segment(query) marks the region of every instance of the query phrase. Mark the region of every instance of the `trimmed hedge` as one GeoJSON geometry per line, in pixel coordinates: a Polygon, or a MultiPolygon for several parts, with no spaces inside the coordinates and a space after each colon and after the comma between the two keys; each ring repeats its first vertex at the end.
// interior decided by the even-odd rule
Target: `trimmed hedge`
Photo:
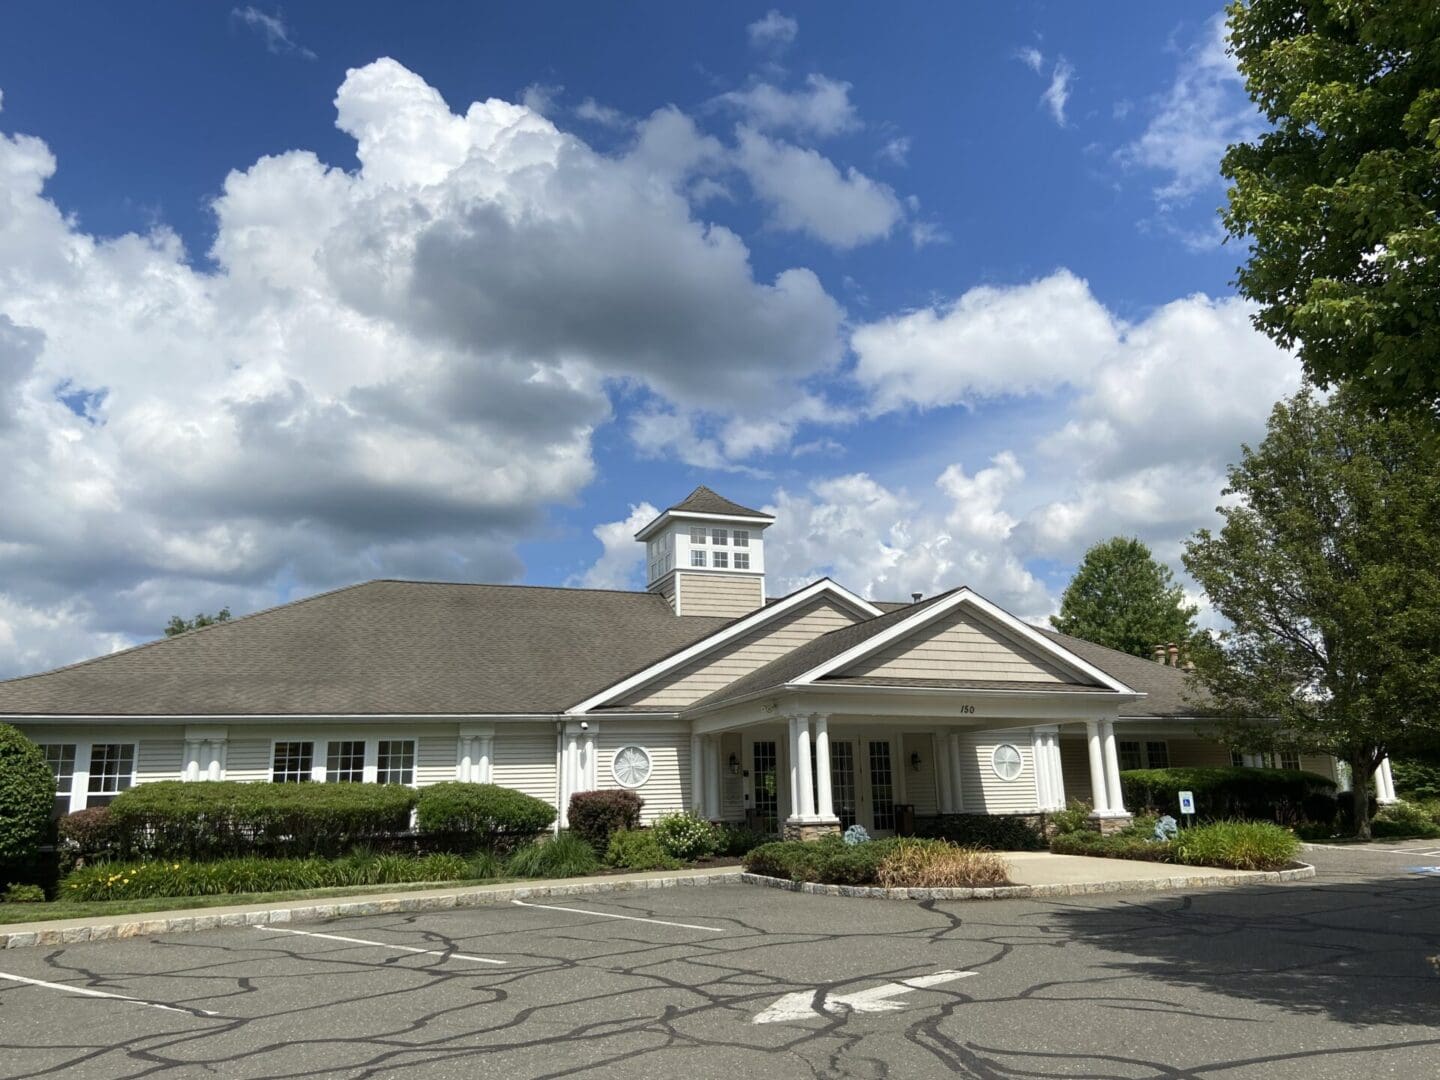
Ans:
{"type": "Polygon", "coordinates": [[[403,785],[285,783],[281,784],[220,781],[193,782],[167,781],[141,784],[119,794],[109,806],[109,824],[114,846],[121,857],[147,856],[168,859],[212,859],[249,854],[296,856],[336,855],[355,846],[379,843],[391,835],[408,831],[417,792],[403,785]]]}
{"type": "Polygon", "coordinates": [[[55,797],[55,779],[42,751],[16,728],[7,724],[0,724],[0,866],[20,864],[33,859],[50,835],[50,823],[55,797]]]}
{"type": "Polygon", "coordinates": [[[570,830],[591,844],[598,855],[607,852],[612,834],[622,830],[633,830],[639,828],[643,799],[632,790],[617,789],[577,792],[572,794],[568,809],[568,821],[570,830]]]}
{"type": "Polygon", "coordinates": [[[1138,860],[1168,863],[1176,861],[1173,842],[1160,842],[1148,840],[1138,834],[1120,833],[1105,835],[1092,831],[1076,831],[1057,835],[1050,842],[1050,851],[1055,854],[1138,860]]]}
{"type": "Polygon", "coordinates": [[[1046,849],[1044,839],[1039,828],[1027,817],[1013,815],[954,814],[925,819],[917,824],[917,833],[922,837],[940,839],[968,848],[988,850],[1037,851],[1046,849]]]}
{"type": "Polygon", "coordinates": [[[744,868],[752,873],[789,880],[842,885],[870,885],[877,881],[881,864],[897,845],[897,838],[887,838],[847,846],[838,836],[828,836],[814,841],[781,841],[764,844],[752,850],[744,858],[744,868]]]}
{"type": "Polygon", "coordinates": [[[417,822],[420,833],[429,840],[463,848],[488,847],[541,832],[552,825],[557,813],[550,803],[519,791],[492,784],[480,784],[452,781],[428,786],[419,790],[417,822]]]}
{"type": "Polygon", "coordinates": [[[1178,812],[1178,791],[1193,791],[1199,819],[1244,819],[1273,821],[1287,824],[1308,819],[1306,813],[1321,813],[1321,805],[1333,805],[1335,782],[1316,773],[1291,770],[1238,767],[1195,767],[1183,768],[1131,770],[1120,773],[1125,805],[1134,811],[1149,809],[1173,815],[1178,812]],[[1329,796],[1330,804],[1316,797],[1329,796]]]}
{"type": "Polygon", "coordinates": [[[466,859],[449,853],[420,856],[393,854],[371,855],[357,854],[332,861],[320,858],[278,859],[251,857],[202,862],[183,860],[160,860],[95,864],[73,872],[60,885],[59,898],[69,900],[117,900],[253,893],[350,886],[463,880],[471,876],[466,859]]]}

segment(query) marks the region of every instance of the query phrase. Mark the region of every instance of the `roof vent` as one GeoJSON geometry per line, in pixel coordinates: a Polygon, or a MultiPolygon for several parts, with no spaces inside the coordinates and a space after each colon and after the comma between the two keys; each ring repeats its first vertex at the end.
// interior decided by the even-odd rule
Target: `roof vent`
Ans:
{"type": "Polygon", "coordinates": [[[913,603],[918,603],[923,597],[923,593],[919,592],[913,592],[911,595],[913,603]]]}

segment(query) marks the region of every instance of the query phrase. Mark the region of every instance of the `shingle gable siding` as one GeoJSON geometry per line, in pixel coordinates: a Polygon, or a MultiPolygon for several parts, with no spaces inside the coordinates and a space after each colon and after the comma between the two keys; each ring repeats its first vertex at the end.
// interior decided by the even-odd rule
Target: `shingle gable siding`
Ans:
{"type": "Polygon", "coordinates": [[[969,612],[961,609],[894,642],[879,652],[843,670],[840,677],[866,677],[885,676],[910,679],[982,678],[1054,684],[1080,682],[1077,678],[986,625],[969,612]]]}
{"type": "Polygon", "coordinates": [[[726,686],[736,679],[828,632],[859,621],[859,616],[830,598],[821,598],[768,624],[706,656],[701,657],[659,680],[641,689],[619,705],[684,707],[726,686]]]}
{"type": "Polygon", "coordinates": [[[763,579],[757,575],[676,572],[675,576],[680,598],[680,613],[684,616],[710,616],[728,618],[738,618],[764,606],[763,579]]]}

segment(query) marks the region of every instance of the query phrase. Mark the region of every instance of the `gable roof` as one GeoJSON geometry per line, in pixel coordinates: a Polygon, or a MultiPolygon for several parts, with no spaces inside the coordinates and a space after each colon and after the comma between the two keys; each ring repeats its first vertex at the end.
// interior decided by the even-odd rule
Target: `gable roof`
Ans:
{"type": "Polygon", "coordinates": [[[1183,670],[1071,636],[1049,628],[1037,626],[1036,631],[1052,639],[1074,654],[1105,670],[1147,696],[1142,700],[1121,704],[1117,713],[1124,717],[1192,717],[1205,715],[1204,706],[1188,700],[1193,696],[1204,697],[1198,689],[1191,689],[1187,673],[1183,670]]]}
{"type": "Polygon", "coordinates": [[[760,511],[745,507],[726,498],[704,485],[699,485],[687,497],[680,502],[668,508],[666,512],[685,512],[754,517],[768,520],[771,516],[760,511]]]}
{"type": "Polygon", "coordinates": [[[650,662],[716,632],[732,619],[676,615],[660,595],[638,592],[380,580],[359,584],[53,671],[0,683],[0,715],[203,716],[244,715],[456,715],[559,712],[650,662]]]}

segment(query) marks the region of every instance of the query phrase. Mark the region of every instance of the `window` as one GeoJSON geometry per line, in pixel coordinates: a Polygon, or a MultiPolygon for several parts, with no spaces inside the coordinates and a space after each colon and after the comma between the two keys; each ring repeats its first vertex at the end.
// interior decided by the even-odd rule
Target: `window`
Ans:
{"type": "Polygon", "coordinates": [[[1023,769],[1023,759],[1021,753],[1013,744],[1001,744],[992,750],[992,767],[997,776],[1006,781],[1013,781],[1019,777],[1023,769]]]}
{"type": "Polygon", "coordinates": [[[1230,752],[1230,759],[1232,767],[1244,767],[1246,763],[1243,755],[1241,751],[1232,749],[1230,752]]]}
{"type": "Polygon", "coordinates": [[[313,742],[277,742],[274,746],[272,765],[272,781],[278,783],[310,782],[313,759],[313,742]]]}
{"type": "Polygon", "coordinates": [[[748,552],[735,552],[733,563],[735,569],[740,570],[748,570],[750,567],[750,558],[748,552]]]}
{"type": "Polygon", "coordinates": [[[1169,769],[1168,745],[1165,741],[1147,741],[1145,745],[1146,753],[1147,767],[1151,769],[1169,769]]]}
{"type": "Polygon", "coordinates": [[[747,530],[738,530],[732,530],[732,541],[734,546],[739,547],[747,547],[749,534],[747,530]]]}
{"type": "Polygon", "coordinates": [[[723,546],[727,544],[728,540],[728,532],[726,529],[716,528],[711,530],[711,544],[723,546]]]}
{"type": "Polygon", "coordinates": [[[377,783],[413,784],[415,775],[415,740],[380,740],[378,744],[377,759],[377,783]]]}
{"type": "Polygon", "coordinates": [[[1281,750],[1279,753],[1279,768],[1284,770],[1299,771],[1301,767],[1299,755],[1297,751],[1291,750],[1281,750]]]}
{"type": "Polygon", "coordinates": [[[325,782],[362,782],[364,777],[365,743],[362,739],[351,741],[332,741],[328,743],[326,762],[325,782]]]}
{"type": "Polygon", "coordinates": [[[102,806],[108,804],[116,794],[134,785],[135,744],[92,744],[88,780],[87,807],[102,806]]]}
{"type": "Polygon", "coordinates": [[[701,526],[694,526],[690,528],[690,543],[696,545],[703,545],[706,543],[707,531],[705,527],[701,526]]]}
{"type": "Polygon", "coordinates": [[[691,567],[706,567],[706,552],[702,550],[691,550],[691,567]]]}
{"type": "Polygon", "coordinates": [[[59,816],[69,813],[73,786],[76,752],[76,744],[40,744],[40,748],[43,753],[55,779],[55,792],[54,815],[59,816]]]}
{"type": "Polygon", "coordinates": [[[618,749],[612,760],[612,776],[623,787],[632,789],[642,786],[650,776],[652,765],[649,754],[644,748],[637,745],[628,745],[618,749]]]}
{"type": "Polygon", "coordinates": [[[720,551],[712,552],[712,565],[716,568],[728,568],[728,552],[720,551]]]}
{"type": "Polygon", "coordinates": [[[1144,768],[1140,742],[1121,740],[1117,742],[1117,756],[1120,770],[1125,771],[1144,768]]]}

